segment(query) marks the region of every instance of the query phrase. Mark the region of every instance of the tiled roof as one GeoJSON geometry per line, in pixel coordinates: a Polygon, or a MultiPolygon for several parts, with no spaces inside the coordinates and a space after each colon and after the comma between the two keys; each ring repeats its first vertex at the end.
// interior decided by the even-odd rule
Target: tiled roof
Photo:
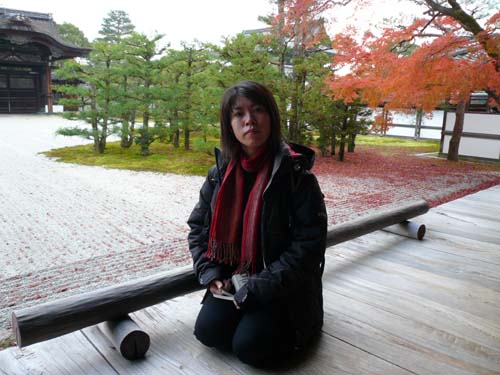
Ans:
{"type": "Polygon", "coordinates": [[[56,24],[53,20],[51,14],[33,12],[6,8],[0,8],[0,36],[9,39],[15,34],[17,40],[20,38],[25,38],[27,42],[33,41],[44,44],[52,51],[56,58],[72,57],[85,55],[89,53],[90,49],[79,47],[63,40],[58,33],[56,24]]]}

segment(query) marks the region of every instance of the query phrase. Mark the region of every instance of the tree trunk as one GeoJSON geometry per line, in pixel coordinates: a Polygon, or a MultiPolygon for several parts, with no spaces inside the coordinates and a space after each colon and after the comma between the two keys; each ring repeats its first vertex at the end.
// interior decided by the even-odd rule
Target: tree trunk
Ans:
{"type": "Polygon", "coordinates": [[[346,136],[342,135],[340,140],[337,157],[337,160],[342,162],[343,160],[344,162],[345,144],[345,137],[346,136]]]}
{"type": "Polygon", "coordinates": [[[420,138],[421,129],[423,114],[423,112],[420,108],[416,113],[416,119],[415,130],[414,139],[418,141],[420,138]]]}
{"type": "Polygon", "coordinates": [[[289,138],[290,134],[288,118],[287,107],[287,99],[284,92],[282,90],[282,94],[279,98],[278,103],[280,116],[281,124],[281,128],[284,135],[289,138]]]}
{"type": "Polygon", "coordinates": [[[298,112],[298,97],[299,83],[296,77],[294,81],[294,86],[291,99],[291,116],[289,126],[289,137],[292,142],[300,143],[299,136],[298,121],[299,123],[298,112]]]}
{"type": "Polygon", "coordinates": [[[184,129],[184,148],[185,150],[189,150],[190,148],[190,131],[188,126],[185,126],[184,129]]]}
{"type": "Polygon", "coordinates": [[[150,133],[149,124],[149,115],[150,117],[149,109],[146,109],[143,114],[143,121],[141,137],[142,138],[140,143],[141,147],[141,155],[144,156],[149,156],[150,152],[149,147],[151,143],[149,139],[150,136],[149,131],[150,133]]]}
{"type": "Polygon", "coordinates": [[[466,103],[464,99],[457,104],[456,109],[456,117],[452,135],[449,145],[447,159],[451,161],[458,161],[459,153],[459,148],[461,136],[463,129],[466,103]]]}
{"type": "Polygon", "coordinates": [[[346,133],[345,135],[347,128],[347,120],[348,122],[347,116],[345,116],[342,121],[342,128],[340,141],[338,153],[337,158],[338,161],[344,161],[345,145],[346,133]]]}
{"type": "Polygon", "coordinates": [[[355,142],[356,134],[350,134],[349,137],[348,148],[348,152],[354,152],[355,148],[355,142]]]}
{"type": "Polygon", "coordinates": [[[132,136],[128,121],[123,120],[122,123],[122,127],[121,140],[120,144],[121,148],[129,148],[132,146],[133,142],[133,136],[132,136]]]}
{"type": "Polygon", "coordinates": [[[142,118],[143,120],[140,143],[141,147],[141,156],[149,156],[150,152],[149,147],[152,142],[150,139],[153,135],[150,134],[149,124],[150,114],[150,106],[152,101],[150,94],[150,87],[152,83],[149,79],[146,79],[144,83],[145,94],[144,99],[144,109],[142,118]]]}
{"type": "Polygon", "coordinates": [[[385,136],[387,132],[389,112],[384,105],[383,110],[383,133],[381,133],[385,136]]]}
{"type": "Polygon", "coordinates": [[[100,139],[97,144],[97,151],[99,154],[103,154],[105,149],[106,144],[105,139],[100,139]]]}
{"type": "MultiPolygon", "coordinates": [[[[94,143],[94,152],[97,153],[103,153],[101,152],[100,151],[100,145],[99,136],[97,135],[96,137],[95,135],[93,139],[94,143]]],[[[96,133],[95,131],[94,134],[96,133]]]]}
{"type": "Polygon", "coordinates": [[[106,147],[107,141],[107,133],[108,121],[107,117],[103,119],[103,122],[101,131],[100,142],[101,145],[100,146],[102,149],[103,150],[99,152],[102,153],[103,153],[106,147]]]}
{"type": "Polygon", "coordinates": [[[192,126],[191,121],[192,115],[191,117],[192,105],[191,101],[192,97],[192,81],[191,81],[193,73],[193,66],[194,60],[193,53],[193,49],[189,49],[188,68],[186,73],[187,79],[187,83],[186,90],[187,88],[186,107],[186,122],[184,125],[184,148],[186,151],[190,149],[190,127],[192,126]]]}
{"type": "MultiPolygon", "coordinates": [[[[129,113],[122,113],[122,118],[121,141],[120,144],[121,148],[130,148],[133,143],[133,138],[131,132],[129,121],[131,114],[129,113]]],[[[122,88],[123,92],[128,92],[128,77],[123,75],[122,88]]]]}
{"type": "Polygon", "coordinates": [[[180,139],[179,120],[179,112],[178,108],[175,108],[174,113],[174,119],[172,123],[176,125],[173,126],[175,127],[175,131],[173,135],[173,142],[174,148],[179,148],[180,143],[180,139]]]}
{"type": "Polygon", "coordinates": [[[287,44],[284,40],[284,16],[285,18],[284,0],[277,0],[279,20],[278,29],[278,37],[280,41],[280,45],[282,49],[279,55],[279,65],[278,65],[281,83],[280,92],[281,90],[281,95],[279,95],[278,102],[279,111],[281,119],[281,126],[283,133],[290,139],[290,133],[287,110],[287,95],[285,88],[284,88],[286,80],[285,71],[285,64],[286,58],[287,44]]]}
{"type": "MultiPolygon", "coordinates": [[[[300,111],[302,107],[303,100],[303,96],[307,74],[303,70],[293,74],[293,88],[291,102],[291,104],[290,135],[289,133],[290,140],[297,143],[301,143],[302,139],[302,131],[300,111]]],[[[295,48],[295,54],[300,57],[304,55],[303,49],[300,45],[295,48]]]]}
{"type": "Polygon", "coordinates": [[[335,132],[332,132],[330,140],[330,155],[333,156],[335,155],[336,151],[336,136],[335,132]]]}
{"type": "Polygon", "coordinates": [[[126,116],[122,117],[121,135],[121,139],[120,144],[121,148],[128,148],[132,145],[129,142],[129,125],[126,116]]]}
{"type": "Polygon", "coordinates": [[[304,106],[303,100],[304,98],[305,87],[307,76],[306,70],[302,70],[299,76],[299,80],[298,85],[299,85],[297,101],[297,143],[302,143],[303,138],[304,134],[303,135],[304,123],[303,117],[301,114],[301,110],[304,106]]]}
{"type": "Polygon", "coordinates": [[[122,138],[120,145],[123,148],[130,148],[132,146],[133,142],[133,138],[131,137],[127,137],[126,139],[122,138]]]}
{"type": "Polygon", "coordinates": [[[95,152],[100,154],[104,153],[105,146],[105,142],[106,138],[102,136],[103,135],[99,132],[98,125],[98,120],[96,119],[92,121],[92,127],[94,131],[94,150],[95,152]]]}
{"type": "Polygon", "coordinates": [[[133,143],[133,139],[134,123],[130,121],[130,120],[132,116],[129,112],[123,116],[122,117],[121,139],[120,146],[123,148],[129,148],[131,147],[133,143]]]}
{"type": "Polygon", "coordinates": [[[150,155],[149,144],[148,142],[144,142],[140,144],[141,146],[141,155],[144,156],[148,156],[150,155]]]}
{"type": "Polygon", "coordinates": [[[180,132],[179,128],[177,128],[174,133],[173,136],[173,144],[175,148],[179,148],[180,142],[180,132]]]}
{"type": "MultiPolygon", "coordinates": [[[[98,118],[97,120],[96,116],[92,116],[91,124],[93,137],[94,145],[94,152],[99,153],[100,153],[99,139],[98,118]]],[[[97,110],[96,97],[95,89],[93,87],[92,92],[91,102],[90,104],[92,112],[95,112],[97,110]]]]}

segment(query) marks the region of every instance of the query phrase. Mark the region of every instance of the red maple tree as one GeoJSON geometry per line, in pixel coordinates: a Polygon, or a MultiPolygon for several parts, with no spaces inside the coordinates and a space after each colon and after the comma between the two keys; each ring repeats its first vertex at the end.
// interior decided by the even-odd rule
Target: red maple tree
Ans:
{"type": "MultiPolygon", "coordinates": [[[[453,0],[448,0],[454,13],[444,13],[448,8],[442,6],[437,10],[430,9],[426,18],[418,19],[406,28],[387,28],[379,37],[367,32],[359,43],[349,34],[340,34],[335,37],[334,46],[337,52],[333,62],[339,67],[348,67],[349,73],[342,75],[335,73],[328,79],[328,84],[334,93],[334,99],[342,99],[347,103],[359,98],[370,106],[376,107],[382,104],[388,109],[419,109],[429,112],[445,101],[456,104],[456,120],[448,154],[448,160],[458,160],[458,149],[463,126],[465,107],[473,91],[484,90],[488,92],[493,101],[500,105],[500,74],[499,63],[500,39],[496,31],[500,16],[500,12],[491,17],[483,28],[453,0]],[[474,24],[480,28],[472,29],[469,24],[474,24]]],[[[376,119],[376,124],[384,124],[387,122],[376,119]]],[[[435,4],[430,0],[425,0],[425,4],[435,4]]]]}

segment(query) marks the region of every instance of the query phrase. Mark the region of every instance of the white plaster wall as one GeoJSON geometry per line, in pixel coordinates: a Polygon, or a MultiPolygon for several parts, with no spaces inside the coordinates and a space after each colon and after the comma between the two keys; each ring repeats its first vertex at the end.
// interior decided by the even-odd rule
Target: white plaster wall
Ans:
{"type": "MultiPolygon", "coordinates": [[[[462,137],[460,141],[459,151],[459,155],[478,157],[493,159],[500,159],[500,140],[462,137]]],[[[496,114],[484,114],[466,113],[464,120],[464,132],[496,135],[500,135],[500,115],[496,114]]],[[[452,131],[455,123],[455,113],[451,112],[447,114],[446,127],[446,131],[452,131]]],[[[443,145],[443,154],[448,152],[451,135],[445,135],[443,145]]]]}
{"type": "MultiPolygon", "coordinates": [[[[409,137],[413,138],[415,134],[416,115],[415,113],[409,114],[402,112],[391,111],[393,118],[393,124],[402,124],[413,125],[413,127],[400,127],[394,126],[388,129],[385,135],[390,136],[409,137]]],[[[437,129],[421,129],[420,136],[422,138],[441,140],[441,133],[444,111],[435,111],[429,114],[424,114],[422,121],[422,126],[432,126],[437,129]]],[[[381,114],[381,109],[377,109],[376,112],[381,114]]],[[[369,117],[373,120],[376,113],[369,117]]]]}
{"type": "Polygon", "coordinates": [[[395,124],[403,124],[414,125],[416,122],[416,115],[415,113],[407,114],[409,113],[400,112],[390,111],[392,115],[392,122],[395,124]]]}
{"type": "MultiPolygon", "coordinates": [[[[464,127],[463,131],[466,132],[492,134],[500,135],[500,115],[496,114],[486,114],[470,113],[466,113],[464,120],[464,127]]],[[[446,125],[446,130],[452,131],[454,126],[455,120],[455,113],[451,112],[447,114],[446,125]]]]}
{"type": "Polygon", "coordinates": [[[441,128],[437,128],[439,129],[421,129],[420,136],[422,138],[438,140],[442,139],[441,138],[441,128]]]}
{"type": "Polygon", "coordinates": [[[422,119],[422,126],[434,126],[440,129],[441,130],[443,122],[444,111],[440,110],[436,110],[429,114],[424,114],[423,118],[422,119]]]}
{"type": "MultiPolygon", "coordinates": [[[[500,160],[500,140],[473,138],[462,137],[460,141],[459,151],[459,155],[464,156],[468,156],[500,160]]],[[[450,138],[452,137],[448,135],[444,137],[443,148],[443,154],[448,152],[450,138]]]]}

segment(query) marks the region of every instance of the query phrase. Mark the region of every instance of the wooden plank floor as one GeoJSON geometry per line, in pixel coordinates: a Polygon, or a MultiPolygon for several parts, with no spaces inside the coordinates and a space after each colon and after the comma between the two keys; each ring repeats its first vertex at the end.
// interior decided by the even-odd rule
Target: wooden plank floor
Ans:
{"type": "Polygon", "coordinates": [[[306,354],[291,359],[285,367],[265,371],[254,369],[241,363],[230,354],[205,348],[195,340],[192,332],[202,293],[198,292],[134,313],[133,318],[151,335],[152,343],[146,359],[134,362],[123,359],[95,326],[59,338],[22,349],[12,348],[0,352],[0,374],[266,374],[286,372],[292,374],[418,374],[473,375],[500,374],[500,185],[435,208],[417,219],[428,228],[425,239],[420,242],[381,231],[376,232],[328,249],[324,279],[325,323],[321,337],[306,354]]]}

